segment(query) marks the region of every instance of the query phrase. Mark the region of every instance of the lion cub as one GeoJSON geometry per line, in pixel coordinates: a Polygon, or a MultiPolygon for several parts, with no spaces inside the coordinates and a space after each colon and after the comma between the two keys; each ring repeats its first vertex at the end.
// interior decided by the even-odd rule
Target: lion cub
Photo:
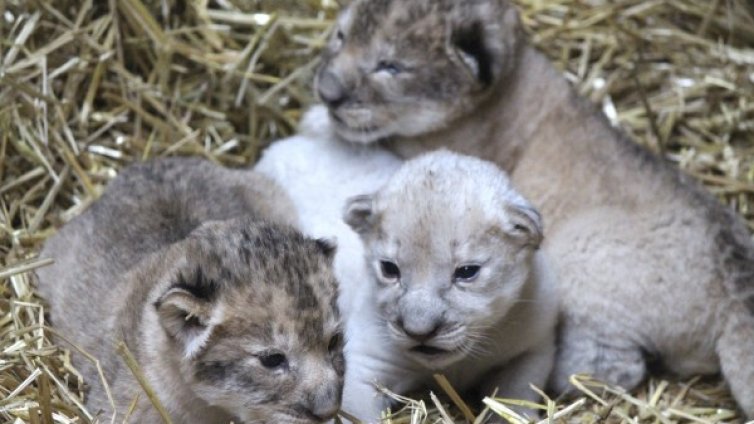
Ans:
{"type": "Polygon", "coordinates": [[[375,392],[375,383],[401,394],[431,384],[434,371],[444,373],[458,390],[474,390],[486,395],[497,389],[500,396],[528,399],[537,397],[528,385],[545,386],[555,354],[554,334],[557,311],[556,285],[544,253],[538,250],[542,237],[542,223],[536,210],[512,188],[508,179],[494,164],[444,151],[436,151],[406,162],[377,193],[351,198],[345,208],[344,219],[363,240],[370,281],[343,281],[343,291],[355,291],[357,313],[349,317],[346,381],[344,391],[344,409],[363,419],[376,420],[387,403],[375,392]]]}
{"type": "MultiPolygon", "coordinates": [[[[246,171],[230,171],[196,159],[169,159],[128,167],[87,211],[68,224],[47,242],[41,256],[55,259],[55,265],[38,270],[40,292],[50,303],[53,323],[62,336],[94,355],[100,362],[112,393],[117,414],[124,414],[133,400],[139,398],[132,422],[160,423],[161,419],[114,348],[122,339],[134,354],[148,380],[175,423],[202,423],[255,422],[316,423],[331,419],[339,408],[344,374],[343,345],[336,302],[337,288],[331,268],[333,249],[328,243],[305,238],[283,222],[293,220],[289,200],[270,180],[246,171]],[[277,216],[283,223],[273,224],[260,219],[277,216]]],[[[76,353],[73,360],[91,386],[86,403],[92,412],[113,413],[95,366],[76,353]]]]}
{"type": "Polygon", "coordinates": [[[745,224],[692,180],[632,143],[585,100],[578,97],[558,70],[540,53],[525,42],[515,7],[507,0],[355,0],[343,11],[315,82],[320,96],[327,103],[335,132],[345,140],[365,144],[385,140],[404,157],[445,146],[456,151],[492,160],[508,172],[515,186],[541,211],[548,225],[545,242],[560,282],[562,321],[553,386],[566,391],[570,374],[583,373],[630,388],[641,382],[647,372],[645,353],[658,358],[671,370],[683,375],[722,372],[745,414],[754,415],[754,251],[745,224]]]}

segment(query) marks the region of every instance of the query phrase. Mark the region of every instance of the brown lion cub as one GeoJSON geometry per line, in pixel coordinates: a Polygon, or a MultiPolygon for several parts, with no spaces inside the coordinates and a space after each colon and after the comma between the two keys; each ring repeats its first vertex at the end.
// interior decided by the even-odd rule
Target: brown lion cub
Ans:
{"type": "Polygon", "coordinates": [[[308,239],[287,225],[268,223],[257,219],[269,216],[287,217],[290,202],[272,182],[247,171],[230,171],[198,159],[170,159],[129,167],[86,212],[69,223],[46,243],[41,256],[55,259],[55,265],[38,271],[40,292],[50,302],[53,323],[61,335],[98,358],[114,398],[114,412],[94,365],[77,354],[73,360],[91,386],[86,405],[93,413],[124,414],[133,400],[140,397],[131,422],[156,423],[162,420],[114,348],[121,339],[129,347],[174,423],[268,422],[273,423],[318,423],[332,418],[339,409],[344,375],[343,345],[336,301],[337,287],[332,271],[333,247],[325,242],[308,239]]]}
{"type": "Polygon", "coordinates": [[[524,41],[516,9],[508,0],[354,0],[342,14],[325,54],[316,84],[320,97],[328,106],[336,134],[358,144],[389,140],[392,147],[405,157],[442,146],[497,162],[511,177],[513,185],[541,211],[548,226],[543,247],[550,255],[561,286],[561,328],[553,382],[555,389],[566,391],[570,374],[587,373],[631,389],[646,376],[646,354],[660,358],[669,369],[682,375],[722,372],[745,414],[754,415],[754,251],[744,224],[697,184],[636,145],[610,126],[604,116],[576,93],[548,60],[524,41]]]}

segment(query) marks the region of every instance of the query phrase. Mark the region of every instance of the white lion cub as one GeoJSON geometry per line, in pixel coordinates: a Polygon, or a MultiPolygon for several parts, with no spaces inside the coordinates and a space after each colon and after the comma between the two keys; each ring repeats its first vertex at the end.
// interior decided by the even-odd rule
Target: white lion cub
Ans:
{"type": "Polygon", "coordinates": [[[375,382],[399,394],[432,384],[432,373],[444,373],[458,390],[476,390],[481,394],[489,394],[496,388],[500,396],[528,399],[536,397],[529,384],[544,387],[554,360],[554,332],[557,312],[556,283],[543,252],[537,250],[543,238],[540,214],[513,189],[506,175],[492,163],[442,150],[423,155],[404,164],[378,192],[351,198],[345,208],[344,219],[360,236],[364,244],[366,263],[372,277],[370,284],[345,280],[341,287],[344,292],[352,292],[356,308],[348,320],[347,367],[343,408],[365,420],[375,421],[387,404],[375,389],[375,382]]]}

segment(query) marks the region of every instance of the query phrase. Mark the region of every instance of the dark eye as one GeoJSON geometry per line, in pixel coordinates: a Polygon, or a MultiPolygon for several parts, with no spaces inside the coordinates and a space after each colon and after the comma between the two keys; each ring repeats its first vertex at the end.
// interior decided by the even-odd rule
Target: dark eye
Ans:
{"type": "Polygon", "coordinates": [[[345,37],[345,36],[344,32],[340,29],[339,28],[336,32],[336,39],[339,41],[344,41],[345,37]]]}
{"type": "Polygon", "coordinates": [[[478,276],[480,270],[480,266],[476,265],[467,265],[456,268],[453,276],[454,280],[465,281],[470,281],[474,279],[478,276]]]}
{"type": "Polygon", "coordinates": [[[400,277],[400,270],[398,266],[394,263],[389,261],[380,261],[381,272],[384,278],[388,280],[397,281],[400,277]]]}
{"type": "Polygon", "coordinates": [[[341,333],[336,333],[330,340],[330,341],[328,345],[328,352],[333,353],[342,346],[342,341],[343,337],[341,333]]]}
{"type": "Polygon", "coordinates": [[[271,354],[264,354],[259,356],[259,360],[261,364],[265,367],[269,369],[274,369],[282,367],[287,364],[287,359],[285,355],[278,353],[273,353],[271,354]]]}
{"type": "Polygon", "coordinates": [[[393,62],[383,60],[378,63],[375,69],[376,72],[386,72],[392,75],[396,75],[404,71],[404,68],[400,64],[393,62]]]}

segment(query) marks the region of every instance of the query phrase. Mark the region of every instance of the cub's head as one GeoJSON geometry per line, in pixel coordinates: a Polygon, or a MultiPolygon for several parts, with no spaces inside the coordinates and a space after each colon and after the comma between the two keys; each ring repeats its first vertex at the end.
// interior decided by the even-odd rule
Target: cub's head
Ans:
{"type": "Polygon", "coordinates": [[[316,89],[323,102],[327,104],[337,133],[349,141],[367,143],[391,136],[413,136],[437,130],[473,109],[514,66],[521,37],[517,12],[506,0],[354,0],[340,15],[331,39],[323,55],[323,62],[315,81],[316,89]]]}
{"type": "Polygon", "coordinates": [[[186,384],[199,398],[245,422],[316,423],[331,419],[340,407],[344,369],[342,329],[336,304],[337,286],[331,267],[334,247],[325,242],[308,239],[291,229],[241,219],[206,224],[198,229],[186,240],[174,246],[170,256],[175,265],[164,275],[166,288],[156,295],[154,300],[162,351],[167,351],[186,384]]]}
{"type": "Polygon", "coordinates": [[[354,197],[346,205],[344,219],[364,240],[367,264],[371,267],[377,288],[375,301],[388,334],[407,355],[426,367],[436,369],[448,366],[470,354],[484,352],[487,331],[503,319],[516,303],[524,300],[521,295],[532,270],[533,255],[542,240],[542,223],[539,215],[520,195],[513,191],[506,176],[491,163],[439,150],[407,162],[377,194],[354,197]]]}

